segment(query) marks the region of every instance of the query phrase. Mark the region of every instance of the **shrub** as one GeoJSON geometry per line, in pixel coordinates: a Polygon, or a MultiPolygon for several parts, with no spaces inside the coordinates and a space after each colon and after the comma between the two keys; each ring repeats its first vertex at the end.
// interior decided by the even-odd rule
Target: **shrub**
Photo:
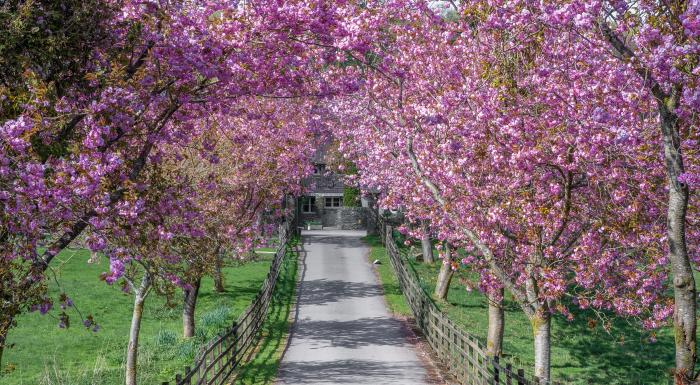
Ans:
{"type": "Polygon", "coordinates": [[[349,187],[345,186],[343,193],[343,206],[348,207],[360,207],[360,190],[353,187],[349,187]]]}
{"type": "Polygon", "coordinates": [[[173,347],[177,343],[178,337],[177,333],[170,330],[160,330],[154,338],[156,347],[160,348],[160,349],[173,347]]]}
{"type": "Polygon", "coordinates": [[[191,340],[186,340],[179,344],[177,348],[177,356],[190,360],[194,358],[199,348],[199,344],[193,339],[189,339],[191,340]]]}
{"type": "Polygon", "coordinates": [[[202,315],[200,323],[201,328],[205,329],[212,330],[214,335],[218,331],[228,326],[230,313],[231,313],[230,308],[222,306],[213,310],[202,315]]]}

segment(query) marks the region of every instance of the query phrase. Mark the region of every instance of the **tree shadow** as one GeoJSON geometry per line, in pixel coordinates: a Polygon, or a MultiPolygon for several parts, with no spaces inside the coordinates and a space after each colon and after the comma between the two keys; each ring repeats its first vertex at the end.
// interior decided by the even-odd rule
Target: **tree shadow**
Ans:
{"type": "Polygon", "coordinates": [[[377,284],[371,284],[359,282],[353,282],[338,280],[317,279],[315,280],[304,281],[299,294],[300,303],[306,305],[322,305],[348,299],[357,298],[365,298],[383,295],[382,287],[377,284]]]}
{"type": "Polygon", "coordinates": [[[610,334],[603,330],[592,311],[576,309],[572,311],[575,318],[569,322],[557,317],[553,330],[552,342],[568,351],[569,364],[559,364],[552,367],[560,369],[568,368],[577,375],[561,378],[580,384],[636,385],[665,384],[670,383],[670,371],[673,366],[673,338],[660,338],[655,342],[649,342],[649,333],[641,330],[641,326],[633,324],[635,321],[626,322],[625,320],[613,317],[612,328],[610,334]]]}
{"type": "Polygon", "coordinates": [[[355,248],[366,247],[366,244],[362,240],[362,238],[353,233],[346,235],[339,235],[336,233],[323,234],[315,233],[310,234],[304,234],[303,238],[304,244],[326,244],[333,245],[335,249],[346,248],[355,248]]]}
{"type": "Polygon", "coordinates": [[[381,384],[400,384],[405,385],[425,383],[424,372],[417,368],[416,363],[402,361],[388,362],[350,359],[352,360],[285,362],[280,369],[279,385],[288,384],[317,384],[321,383],[344,384],[366,384],[370,383],[381,384]]]}
{"type": "Polygon", "coordinates": [[[372,317],[346,321],[323,321],[301,320],[295,327],[295,343],[304,344],[310,343],[316,345],[355,349],[364,346],[409,346],[406,337],[408,332],[400,321],[385,317],[372,317]]]}

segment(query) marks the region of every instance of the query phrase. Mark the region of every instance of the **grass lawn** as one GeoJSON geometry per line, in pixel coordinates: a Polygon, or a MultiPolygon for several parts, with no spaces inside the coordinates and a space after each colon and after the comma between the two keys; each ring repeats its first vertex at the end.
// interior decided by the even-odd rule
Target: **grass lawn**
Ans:
{"type": "MultiPolygon", "coordinates": [[[[585,311],[576,311],[574,321],[569,322],[560,316],[555,317],[552,328],[552,374],[554,379],[579,384],[633,385],[640,384],[667,385],[670,380],[670,370],[674,363],[674,338],[670,327],[656,331],[656,342],[650,342],[649,332],[641,331],[639,325],[617,319],[610,334],[604,331],[599,323],[590,326],[589,321],[596,319],[592,313],[585,311]]],[[[438,306],[449,315],[452,320],[485,343],[488,322],[486,298],[477,290],[467,291],[460,279],[475,281],[472,277],[456,274],[452,281],[447,301],[437,301],[438,306]]],[[[529,322],[520,309],[507,295],[505,312],[504,353],[511,361],[529,369],[533,364],[532,334],[529,322]]],[[[385,251],[377,236],[369,236],[364,239],[371,247],[370,260],[379,259],[383,263],[377,267],[385,289],[390,310],[398,314],[411,316],[410,310],[400,294],[397,282],[385,251]]],[[[427,292],[432,294],[440,264],[429,265],[411,262],[418,273],[427,292]]]]}
{"type": "MultiPolygon", "coordinates": [[[[102,328],[96,333],[85,330],[74,310],[70,311],[73,326],[67,329],[58,329],[56,318],[36,313],[25,314],[18,319],[18,327],[10,331],[8,344],[16,344],[12,349],[6,349],[0,381],[3,385],[110,385],[123,383],[123,362],[131,317],[133,297],[122,293],[118,286],[110,286],[99,280],[99,274],[108,270],[108,261],[104,258],[97,264],[86,264],[89,254],[86,250],[68,250],[58,255],[53,269],[63,289],[73,300],[83,315],[92,314],[102,328]]],[[[177,293],[174,304],[167,304],[163,298],[150,293],[146,301],[141,333],[139,356],[139,384],[159,384],[163,381],[173,381],[175,373],[182,372],[185,365],[190,365],[199,345],[236,319],[254,297],[267,274],[273,254],[259,254],[258,260],[242,264],[233,264],[224,268],[226,293],[213,292],[213,281],[208,277],[203,280],[196,311],[196,337],[190,340],[182,340],[181,293],[177,293]]],[[[48,287],[54,299],[59,290],[53,280],[48,287]]]]}

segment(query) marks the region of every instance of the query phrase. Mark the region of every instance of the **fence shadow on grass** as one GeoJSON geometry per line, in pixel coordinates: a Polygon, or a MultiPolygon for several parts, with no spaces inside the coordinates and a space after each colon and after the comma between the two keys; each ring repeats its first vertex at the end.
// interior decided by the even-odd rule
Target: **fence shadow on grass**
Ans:
{"type": "Polygon", "coordinates": [[[254,358],[242,366],[237,374],[235,383],[245,385],[269,384],[275,379],[279,366],[282,345],[286,342],[285,336],[290,329],[290,316],[294,300],[296,282],[297,266],[296,260],[291,260],[288,269],[281,278],[275,291],[269,313],[261,332],[254,358]]]}
{"type": "Polygon", "coordinates": [[[280,277],[284,277],[288,272],[288,261],[294,254],[290,249],[295,245],[297,232],[291,220],[287,220],[280,228],[281,242],[276,252],[266,279],[250,304],[236,322],[216,337],[207,343],[198,354],[192,367],[186,367],[183,375],[179,374],[175,376],[174,385],[223,385],[229,383],[229,379],[238,367],[252,357],[251,353],[255,352],[261,328],[268,315],[280,277]]]}

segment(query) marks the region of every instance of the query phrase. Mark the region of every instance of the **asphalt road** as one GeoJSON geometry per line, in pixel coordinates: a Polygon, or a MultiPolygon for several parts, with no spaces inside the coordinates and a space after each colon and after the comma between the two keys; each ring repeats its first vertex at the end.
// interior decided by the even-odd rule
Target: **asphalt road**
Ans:
{"type": "Polygon", "coordinates": [[[381,289],[367,259],[368,248],[359,240],[365,232],[324,230],[320,231],[304,231],[303,238],[301,281],[299,285],[297,309],[288,347],[283,357],[278,376],[278,384],[361,384],[366,385],[389,384],[428,384],[428,374],[414,347],[407,339],[408,332],[402,322],[391,317],[386,308],[381,289]]]}

